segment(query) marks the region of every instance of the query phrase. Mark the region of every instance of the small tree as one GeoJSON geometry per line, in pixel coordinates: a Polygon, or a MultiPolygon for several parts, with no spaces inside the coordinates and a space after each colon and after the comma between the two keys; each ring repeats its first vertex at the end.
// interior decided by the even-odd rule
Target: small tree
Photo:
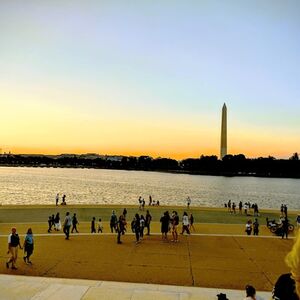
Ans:
{"type": "Polygon", "coordinates": [[[288,159],[291,160],[299,160],[299,157],[297,152],[296,152],[288,159]]]}

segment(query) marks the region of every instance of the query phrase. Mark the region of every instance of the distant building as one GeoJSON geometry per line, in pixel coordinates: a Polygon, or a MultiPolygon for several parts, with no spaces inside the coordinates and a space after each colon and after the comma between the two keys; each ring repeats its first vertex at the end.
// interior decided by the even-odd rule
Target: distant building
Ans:
{"type": "Polygon", "coordinates": [[[220,154],[220,159],[224,159],[222,158],[227,155],[227,108],[225,102],[222,109],[222,115],[221,132],[221,137],[220,154]]]}

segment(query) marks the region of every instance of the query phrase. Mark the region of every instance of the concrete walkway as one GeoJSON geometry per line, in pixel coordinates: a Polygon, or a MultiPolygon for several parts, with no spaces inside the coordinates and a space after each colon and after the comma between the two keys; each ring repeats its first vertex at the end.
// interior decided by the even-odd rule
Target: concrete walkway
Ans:
{"type": "MultiPolygon", "coordinates": [[[[0,275],[0,300],[45,300],[58,300],[62,299],[67,300],[90,300],[94,299],[117,300],[135,300],[139,299],[146,300],[161,300],[197,300],[213,300],[217,299],[216,295],[222,292],[226,294],[229,300],[242,300],[246,296],[244,291],[220,289],[213,289],[194,287],[148,284],[137,284],[133,283],[85,280],[52,278],[42,277],[19,276],[15,275],[0,275]]],[[[256,292],[261,298],[267,300],[271,298],[271,293],[265,292],[256,292]]]]}

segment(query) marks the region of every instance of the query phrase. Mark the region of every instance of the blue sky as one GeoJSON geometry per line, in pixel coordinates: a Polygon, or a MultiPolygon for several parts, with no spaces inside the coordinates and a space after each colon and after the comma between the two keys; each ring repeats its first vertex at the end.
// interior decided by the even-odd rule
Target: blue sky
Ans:
{"type": "Polygon", "coordinates": [[[0,132],[2,148],[11,149],[15,152],[88,152],[179,157],[219,154],[221,108],[225,101],[228,108],[228,149],[231,154],[244,153],[248,156],[266,156],[287,157],[300,149],[299,89],[300,67],[300,1],[60,1],[7,1],[0,3],[0,99],[2,103],[1,129],[11,124],[7,130],[0,132]]]}

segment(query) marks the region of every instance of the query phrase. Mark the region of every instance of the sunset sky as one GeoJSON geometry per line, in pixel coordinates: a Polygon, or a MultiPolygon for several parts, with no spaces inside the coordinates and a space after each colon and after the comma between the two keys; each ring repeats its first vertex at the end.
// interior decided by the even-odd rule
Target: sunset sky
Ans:
{"type": "Polygon", "coordinates": [[[243,153],[248,157],[269,156],[286,159],[295,152],[300,152],[300,1],[144,1],[140,0],[132,1],[75,1],[54,0],[32,1],[0,1],[0,149],[17,153],[81,153],[94,152],[102,154],[147,155],[177,158],[196,157],[202,155],[219,155],[222,105],[226,102],[228,113],[228,153],[234,154],[243,153]]]}

